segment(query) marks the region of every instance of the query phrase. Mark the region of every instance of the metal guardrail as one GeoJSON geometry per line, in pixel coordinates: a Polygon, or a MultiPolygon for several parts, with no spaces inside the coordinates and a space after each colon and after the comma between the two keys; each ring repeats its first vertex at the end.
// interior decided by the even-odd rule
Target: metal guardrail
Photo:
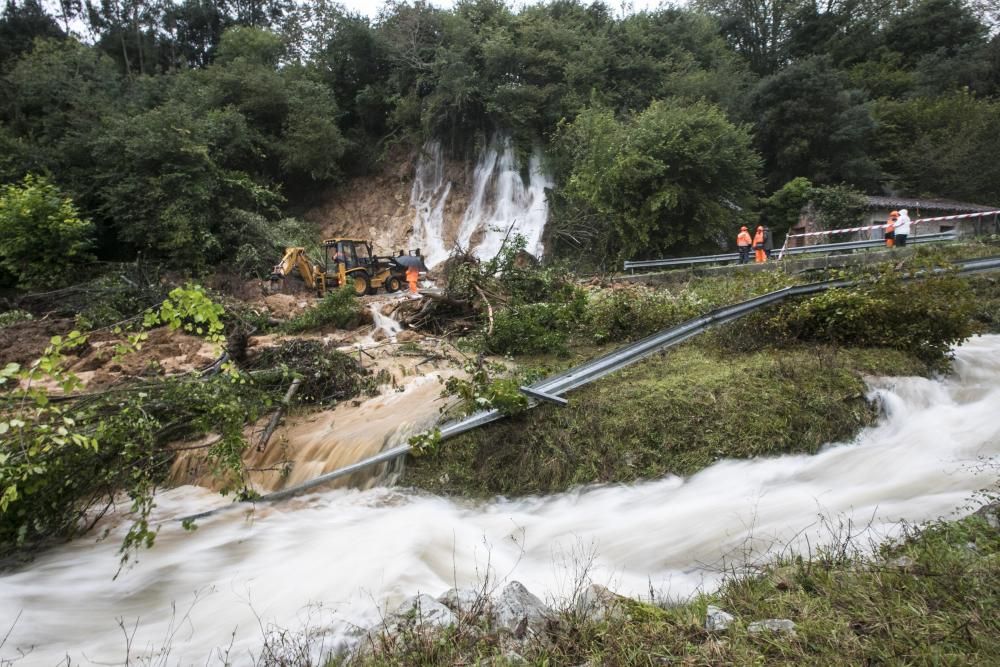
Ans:
{"type": "MultiPolygon", "coordinates": [[[[650,260],[624,261],[624,270],[633,270],[641,268],[653,268],[699,264],[721,263],[739,260],[739,253],[726,253],[724,254],[650,260]]],[[[794,255],[828,253],[881,247],[885,246],[885,239],[857,241],[802,246],[784,249],[784,255],[794,255]]],[[[950,241],[957,240],[958,236],[954,231],[912,236],[908,238],[907,245],[914,244],[950,241]]]]}
{"type": "MultiPolygon", "coordinates": [[[[832,280],[783,288],[745,301],[715,309],[705,314],[664,330],[621,348],[539,381],[528,387],[534,391],[554,396],[573,390],[635,363],[655,353],[678,344],[714,326],[733,321],[763,307],[779,303],[790,297],[811,295],[831,289],[853,286],[857,281],[845,280],[832,280]]],[[[405,455],[411,450],[408,443],[382,452],[372,457],[324,474],[293,487],[264,495],[251,502],[270,502],[285,499],[378,464],[384,463],[405,455]]],[[[477,413],[463,419],[447,423],[440,428],[441,440],[449,439],[506,417],[499,410],[491,410],[477,413]]],[[[957,272],[964,275],[1000,270],[1000,256],[956,262],[957,272]]],[[[179,519],[183,521],[193,521],[239,505],[234,504],[179,519]]],[[[951,269],[936,269],[935,273],[947,272],[951,269]]]]}

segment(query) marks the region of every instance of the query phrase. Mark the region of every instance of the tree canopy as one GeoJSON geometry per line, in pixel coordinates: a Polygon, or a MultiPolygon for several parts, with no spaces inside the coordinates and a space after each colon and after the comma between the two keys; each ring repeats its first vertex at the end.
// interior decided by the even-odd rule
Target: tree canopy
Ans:
{"type": "Polygon", "coordinates": [[[47,3],[36,0],[6,0],[0,19],[0,183],[17,183],[29,173],[44,175],[94,224],[95,255],[122,260],[141,253],[177,268],[198,270],[228,258],[299,208],[306,193],[378,169],[391,144],[418,146],[429,137],[441,140],[452,155],[467,159],[494,132],[510,133],[521,147],[547,145],[556,183],[553,195],[555,229],[570,233],[583,216],[609,234],[606,250],[614,255],[652,239],[656,247],[680,250],[709,244],[720,222],[769,213],[768,205],[748,194],[760,178],[765,199],[797,177],[821,187],[851,186],[868,192],[959,198],[986,204],[1000,203],[991,164],[1000,89],[1000,41],[993,4],[960,0],[829,0],[702,0],[687,7],[624,14],[603,3],[563,0],[517,7],[502,0],[463,0],[444,10],[420,0],[387,2],[375,18],[355,14],[332,2],[193,0],[152,3],[117,0],[47,3]],[[589,191],[580,184],[599,165],[590,151],[607,142],[615,182],[637,198],[618,208],[607,185],[595,179],[589,191]],[[728,190],[717,178],[734,179],[728,190]]]}

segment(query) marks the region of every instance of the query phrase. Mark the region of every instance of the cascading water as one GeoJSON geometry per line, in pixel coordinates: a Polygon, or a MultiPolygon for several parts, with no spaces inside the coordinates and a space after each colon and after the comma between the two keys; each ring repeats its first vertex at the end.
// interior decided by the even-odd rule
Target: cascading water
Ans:
{"type": "Polygon", "coordinates": [[[451,183],[445,181],[443,151],[439,141],[428,141],[424,145],[417,162],[411,194],[411,205],[416,210],[413,231],[413,245],[420,248],[428,266],[432,266],[446,260],[450,252],[445,242],[444,210],[451,188],[451,183]]]}
{"type": "Polygon", "coordinates": [[[543,252],[542,237],[548,211],[544,189],[553,185],[552,181],[541,169],[541,152],[536,148],[529,160],[529,184],[525,186],[515,154],[513,142],[509,136],[493,139],[490,146],[482,155],[475,168],[472,197],[463,217],[457,240],[462,247],[471,247],[475,238],[479,241],[474,245],[477,256],[491,259],[500,249],[506,235],[522,234],[526,240],[526,250],[537,257],[543,252]]]}
{"type": "Polygon", "coordinates": [[[543,171],[541,150],[536,147],[529,159],[528,183],[524,183],[512,139],[507,136],[494,137],[478,159],[474,171],[470,200],[457,229],[449,230],[443,213],[453,184],[446,180],[443,152],[439,141],[425,143],[417,163],[411,195],[411,204],[415,210],[413,245],[421,247],[428,266],[433,266],[446,259],[455,242],[484,259],[492,258],[499,250],[506,235],[522,234],[526,240],[526,250],[537,257],[543,253],[542,237],[548,214],[545,189],[553,186],[553,180],[543,171]]]}
{"type": "Polygon", "coordinates": [[[393,318],[383,314],[381,310],[383,303],[374,303],[369,306],[369,310],[372,316],[374,325],[376,331],[381,331],[388,340],[395,341],[398,333],[402,330],[401,324],[393,318]]]}
{"type": "MultiPolygon", "coordinates": [[[[888,416],[879,426],[864,430],[853,443],[832,445],[817,454],[721,462],[687,479],[673,477],[634,485],[597,486],[548,497],[482,502],[454,501],[402,489],[338,490],[260,508],[251,522],[239,510],[212,516],[192,534],[175,524],[164,524],[153,550],[140,553],[138,565],[111,580],[118,563],[117,546],[126,527],[113,525],[107,540],[81,539],[45,553],[25,569],[0,576],[0,634],[13,625],[0,660],[31,649],[30,664],[56,664],[62,661],[123,662],[126,648],[118,618],[134,633],[132,659],[170,644],[169,664],[204,664],[216,647],[233,645],[230,664],[248,664],[267,623],[295,629],[311,614],[314,631],[331,633],[327,647],[355,636],[354,627],[377,623],[379,606],[392,606],[417,591],[437,594],[454,585],[473,586],[485,572],[522,581],[533,591],[559,597],[573,585],[573,554],[597,552],[590,578],[624,594],[642,595],[650,586],[678,598],[718,583],[723,563],[738,566],[746,557],[761,557],[767,549],[817,547],[831,538],[820,516],[848,519],[874,537],[891,533],[897,520],[921,521],[947,515],[995,477],[982,474],[984,460],[1000,455],[1000,336],[985,336],[959,347],[953,375],[943,380],[900,378],[875,381],[872,391],[881,397],[888,416]],[[309,603],[323,603],[326,613],[318,614],[309,603]]],[[[201,489],[182,486],[159,496],[158,517],[178,517],[225,501],[201,489]]]]}

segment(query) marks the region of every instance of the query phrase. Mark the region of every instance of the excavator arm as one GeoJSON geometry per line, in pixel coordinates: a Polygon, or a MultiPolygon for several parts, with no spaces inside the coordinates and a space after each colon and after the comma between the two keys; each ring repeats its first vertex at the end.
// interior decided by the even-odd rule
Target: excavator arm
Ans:
{"type": "Polygon", "coordinates": [[[325,273],[321,267],[310,262],[303,247],[288,247],[282,259],[273,269],[270,277],[271,291],[275,291],[277,283],[296,269],[301,277],[308,287],[316,289],[322,294],[325,290],[325,273]]]}

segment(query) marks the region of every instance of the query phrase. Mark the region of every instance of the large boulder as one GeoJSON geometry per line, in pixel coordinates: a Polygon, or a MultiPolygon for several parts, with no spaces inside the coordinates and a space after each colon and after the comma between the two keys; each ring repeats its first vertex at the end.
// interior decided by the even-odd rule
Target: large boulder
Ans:
{"type": "Polygon", "coordinates": [[[530,592],[520,582],[514,581],[505,587],[502,593],[494,602],[494,607],[492,611],[494,628],[508,632],[517,639],[524,638],[528,633],[539,634],[543,631],[549,619],[553,617],[552,611],[537,597],[530,592]]]}

